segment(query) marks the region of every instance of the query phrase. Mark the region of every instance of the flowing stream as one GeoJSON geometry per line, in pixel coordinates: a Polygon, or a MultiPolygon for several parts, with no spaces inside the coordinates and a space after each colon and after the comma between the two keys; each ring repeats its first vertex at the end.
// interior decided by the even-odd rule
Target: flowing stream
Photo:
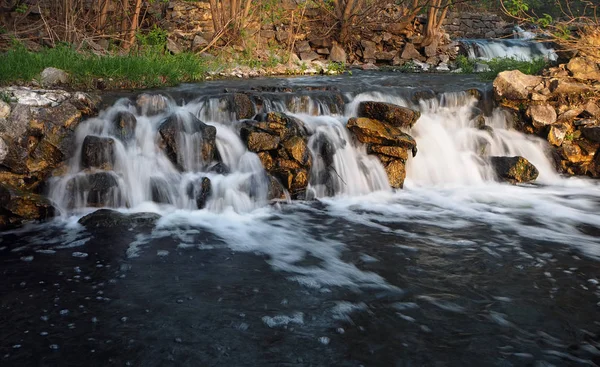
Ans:
{"type": "Polygon", "coordinates": [[[49,181],[49,196],[61,209],[61,216],[52,222],[0,234],[0,257],[5,279],[0,286],[0,322],[5,326],[0,333],[0,366],[61,365],[203,366],[341,366],[484,365],[525,366],[600,365],[600,186],[593,180],[563,177],[556,172],[546,141],[513,130],[509,117],[491,104],[489,85],[465,75],[418,75],[357,72],[353,76],[217,81],[152,92],[156,103],[167,107],[158,112],[136,108],[134,95],[107,96],[108,106],[96,117],[81,124],[67,173],[49,181]],[[268,182],[258,156],[247,150],[239,135],[239,122],[230,102],[233,91],[249,94],[260,112],[281,111],[300,119],[306,127],[313,163],[304,200],[268,201],[268,182]],[[351,136],[344,125],[362,101],[384,101],[420,110],[421,118],[407,132],[417,140],[418,153],[408,160],[404,190],[391,190],[382,164],[351,136]],[[107,172],[116,182],[109,206],[125,214],[151,212],[161,215],[157,222],[118,220],[109,227],[84,227],[76,222],[91,210],[85,183],[90,172],[81,166],[82,145],[87,136],[115,138],[115,165],[107,172]],[[489,164],[488,156],[519,156],[529,159],[541,173],[534,184],[512,185],[499,182],[489,164]],[[176,140],[183,153],[176,166],[163,151],[157,129],[167,116],[176,116],[186,129],[176,140]],[[208,136],[194,129],[192,116],[215,128],[218,156],[228,170],[215,169],[216,161],[206,161],[196,147],[208,136]],[[188,183],[208,176],[214,188],[203,209],[198,209],[188,183]],[[133,113],[138,124],[127,140],[112,122],[119,112],[133,113]],[[324,140],[334,148],[333,165],[325,165],[318,152],[324,140]],[[336,172],[328,188],[315,179],[328,170],[336,172]]]}

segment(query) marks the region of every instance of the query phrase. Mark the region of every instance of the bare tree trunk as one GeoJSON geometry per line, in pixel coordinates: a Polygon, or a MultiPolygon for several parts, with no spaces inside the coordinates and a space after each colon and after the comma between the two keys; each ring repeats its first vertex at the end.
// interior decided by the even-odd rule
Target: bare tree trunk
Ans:
{"type": "Polygon", "coordinates": [[[136,0],[135,6],[127,39],[124,45],[124,49],[128,49],[134,44],[135,40],[136,33],[139,25],[139,17],[141,12],[142,0],[136,0]]]}

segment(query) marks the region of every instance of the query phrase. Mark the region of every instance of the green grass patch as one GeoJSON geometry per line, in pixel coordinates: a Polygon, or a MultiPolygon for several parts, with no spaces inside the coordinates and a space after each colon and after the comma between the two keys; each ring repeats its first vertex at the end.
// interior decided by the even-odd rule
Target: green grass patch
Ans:
{"type": "Polygon", "coordinates": [[[525,61],[512,58],[497,58],[484,62],[490,67],[490,71],[482,73],[481,74],[482,79],[487,80],[493,80],[500,72],[508,70],[518,70],[527,75],[534,75],[539,74],[542,70],[548,66],[549,62],[543,58],[539,58],[529,61],[525,61]]]}
{"type": "Polygon", "coordinates": [[[76,51],[66,45],[53,48],[46,48],[38,52],[30,52],[22,46],[17,45],[0,56],[0,84],[9,84],[19,82],[29,82],[37,78],[44,68],[51,67],[62,69],[71,75],[71,83],[73,87],[83,87],[93,89],[97,80],[102,78],[108,88],[146,88],[177,84],[183,82],[191,82],[203,80],[209,71],[219,71],[221,67],[217,60],[205,59],[189,53],[173,55],[155,50],[148,50],[143,52],[124,55],[111,55],[101,56],[90,53],[76,51]]]}

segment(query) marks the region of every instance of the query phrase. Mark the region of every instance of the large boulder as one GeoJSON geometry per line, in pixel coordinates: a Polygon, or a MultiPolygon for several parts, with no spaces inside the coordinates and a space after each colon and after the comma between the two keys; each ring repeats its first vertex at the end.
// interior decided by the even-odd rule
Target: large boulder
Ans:
{"type": "Polygon", "coordinates": [[[333,43],[333,45],[330,51],[329,58],[329,60],[333,62],[346,63],[347,57],[346,53],[342,46],[341,46],[337,43],[333,43]]]}
{"type": "Polygon", "coordinates": [[[253,117],[256,113],[254,104],[248,95],[241,93],[234,93],[232,99],[233,97],[233,109],[235,112],[237,120],[249,119],[253,117]]]}
{"type": "Polygon", "coordinates": [[[0,182],[0,230],[18,226],[31,221],[45,220],[54,216],[55,211],[50,201],[40,195],[24,192],[4,184],[0,182]]]}
{"type": "Polygon", "coordinates": [[[420,117],[420,112],[408,108],[395,105],[390,103],[369,101],[365,102],[360,102],[358,109],[358,116],[368,118],[385,122],[392,126],[399,128],[411,128],[420,117]]]}
{"type": "Polygon", "coordinates": [[[280,141],[280,137],[260,130],[251,126],[243,126],[240,132],[241,138],[246,144],[249,150],[253,152],[260,152],[272,150],[276,150],[279,146],[280,141]]]}
{"type": "Polygon", "coordinates": [[[366,144],[373,144],[387,146],[399,146],[413,151],[413,154],[416,154],[416,141],[409,135],[404,133],[393,126],[387,125],[380,121],[372,119],[359,117],[349,119],[347,126],[348,129],[353,132],[359,141],[366,144]]]}
{"type": "Polygon", "coordinates": [[[81,165],[84,169],[91,168],[95,168],[103,170],[113,170],[116,158],[115,140],[110,137],[102,137],[89,135],[85,137],[82,145],[81,158],[81,165]]]}
{"type": "Polygon", "coordinates": [[[190,135],[198,134],[199,142],[200,156],[203,166],[209,165],[214,159],[217,151],[216,144],[216,128],[203,122],[189,112],[175,113],[168,116],[161,124],[158,130],[164,144],[164,149],[167,156],[176,167],[183,170],[184,158],[181,144],[185,134],[190,135]]]}
{"type": "Polygon", "coordinates": [[[490,162],[498,178],[511,183],[524,183],[534,181],[539,175],[537,168],[526,159],[519,156],[515,156],[513,157],[490,157],[490,162]]]}
{"type": "Polygon", "coordinates": [[[542,82],[542,78],[538,76],[533,76],[524,74],[518,70],[513,70],[509,71],[500,72],[493,83],[494,92],[497,99],[520,100],[524,100],[528,98],[532,90],[542,82]]]}

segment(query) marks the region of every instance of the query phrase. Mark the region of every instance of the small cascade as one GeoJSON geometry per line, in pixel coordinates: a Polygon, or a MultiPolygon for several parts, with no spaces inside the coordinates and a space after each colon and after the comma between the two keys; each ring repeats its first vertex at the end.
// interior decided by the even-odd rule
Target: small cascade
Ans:
{"type": "Polygon", "coordinates": [[[530,31],[527,31],[523,29],[523,28],[519,26],[515,26],[513,33],[515,39],[530,40],[534,39],[536,36],[536,34],[530,31]]]}
{"type": "Polygon", "coordinates": [[[558,57],[554,49],[549,46],[545,43],[526,39],[463,39],[458,41],[468,58],[473,59],[490,60],[496,58],[511,58],[526,61],[530,61],[540,57],[551,61],[556,61],[558,57]]]}
{"type": "Polygon", "coordinates": [[[560,179],[553,168],[542,140],[510,129],[510,120],[499,110],[494,110],[486,100],[489,96],[480,91],[433,93],[400,88],[359,93],[332,91],[238,92],[195,97],[189,102],[177,103],[168,96],[143,94],[134,101],[126,98],[80,125],[77,130],[73,155],[65,171],[50,180],[50,197],[66,213],[78,212],[91,207],[107,207],[162,211],[173,209],[247,212],[265,205],[272,199],[310,199],[334,196],[357,196],[391,188],[388,176],[389,162],[399,159],[406,163],[406,181],[409,185],[425,187],[483,185],[496,180],[489,156],[524,156],[540,170],[539,182],[550,183],[560,179]],[[386,102],[420,111],[421,115],[414,127],[402,129],[416,140],[418,152],[414,157],[390,156],[384,165],[367,144],[360,143],[346,125],[350,118],[357,116],[360,103],[365,101],[386,102]]]}

